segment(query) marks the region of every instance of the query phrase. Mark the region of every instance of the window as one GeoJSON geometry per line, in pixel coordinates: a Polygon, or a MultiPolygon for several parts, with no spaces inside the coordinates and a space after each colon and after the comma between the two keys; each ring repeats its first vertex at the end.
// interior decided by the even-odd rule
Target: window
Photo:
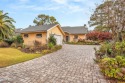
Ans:
{"type": "Polygon", "coordinates": [[[24,38],[28,38],[28,34],[24,34],[24,38]]]}
{"type": "Polygon", "coordinates": [[[78,39],[78,35],[74,35],[74,39],[78,39]]]}
{"type": "Polygon", "coordinates": [[[37,39],[38,38],[41,38],[42,36],[42,34],[36,34],[37,39]]]}

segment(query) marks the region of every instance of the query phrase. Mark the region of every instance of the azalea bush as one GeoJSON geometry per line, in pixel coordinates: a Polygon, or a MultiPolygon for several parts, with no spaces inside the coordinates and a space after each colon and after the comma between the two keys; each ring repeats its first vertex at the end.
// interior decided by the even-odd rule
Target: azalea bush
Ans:
{"type": "Polygon", "coordinates": [[[103,41],[107,40],[111,40],[112,38],[112,34],[108,32],[101,32],[97,31],[93,31],[91,32],[86,35],[87,39],[95,41],[102,40],[103,41]]]}

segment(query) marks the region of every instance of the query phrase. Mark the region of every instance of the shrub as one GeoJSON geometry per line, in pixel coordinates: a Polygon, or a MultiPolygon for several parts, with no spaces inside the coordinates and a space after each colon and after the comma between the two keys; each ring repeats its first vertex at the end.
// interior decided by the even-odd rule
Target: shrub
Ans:
{"type": "Polygon", "coordinates": [[[46,54],[51,53],[58,50],[62,48],[62,46],[61,45],[57,45],[52,48],[53,49],[48,50],[44,50],[43,49],[42,54],[46,54]]]}
{"type": "Polygon", "coordinates": [[[99,50],[97,51],[96,52],[96,56],[102,58],[104,57],[102,56],[115,57],[118,55],[124,56],[125,52],[125,41],[122,42],[118,42],[111,44],[113,43],[106,43],[102,44],[99,50]]]}
{"type": "Polygon", "coordinates": [[[115,50],[117,55],[124,55],[125,53],[125,41],[121,42],[116,42],[114,47],[114,51],[115,50]]]}
{"type": "Polygon", "coordinates": [[[22,51],[26,53],[41,53],[41,51],[47,49],[47,45],[43,45],[45,46],[36,46],[38,47],[34,46],[23,46],[21,50],[22,51]]]}
{"type": "Polygon", "coordinates": [[[101,60],[99,65],[100,65],[101,70],[104,74],[104,75],[108,77],[117,79],[121,80],[125,80],[125,58],[121,56],[118,56],[114,58],[105,58],[101,60]]]}
{"type": "Polygon", "coordinates": [[[9,47],[9,44],[7,42],[1,41],[0,42],[0,47],[9,47]]]}
{"type": "Polygon", "coordinates": [[[78,42],[85,42],[85,40],[83,39],[78,39],[78,42]]]}
{"type": "Polygon", "coordinates": [[[44,50],[43,49],[42,54],[47,54],[53,52],[50,50],[44,50]]]}
{"type": "Polygon", "coordinates": [[[62,48],[62,46],[61,45],[57,45],[55,46],[50,50],[55,51],[56,51],[62,48]]]}
{"type": "Polygon", "coordinates": [[[6,42],[10,45],[13,43],[14,43],[15,39],[14,41],[14,38],[10,38],[10,39],[3,40],[6,42]]]}
{"type": "Polygon", "coordinates": [[[51,43],[48,43],[49,50],[50,48],[51,50],[54,46],[54,44],[50,42],[51,43]]]}
{"type": "Polygon", "coordinates": [[[17,44],[16,43],[12,43],[11,46],[12,47],[16,48],[17,46],[17,44]]]}
{"type": "Polygon", "coordinates": [[[67,44],[71,44],[78,45],[99,45],[99,42],[95,41],[89,41],[85,40],[81,40],[78,42],[67,42],[67,44]]]}
{"type": "Polygon", "coordinates": [[[23,36],[20,35],[16,36],[16,41],[18,44],[22,44],[24,42],[22,37],[23,36]]]}
{"type": "Polygon", "coordinates": [[[23,48],[19,47],[16,49],[20,50],[23,48]]]}
{"type": "Polygon", "coordinates": [[[16,46],[24,44],[23,43],[23,39],[21,35],[17,35],[19,36],[15,36],[11,38],[3,40],[6,42],[11,46],[11,44],[15,43],[16,44],[18,45],[16,46]]]}
{"type": "Polygon", "coordinates": [[[93,31],[91,32],[86,35],[87,39],[96,41],[99,40],[105,41],[113,39],[112,38],[112,34],[108,32],[101,32],[97,31],[93,31]]]}
{"type": "Polygon", "coordinates": [[[57,42],[55,37],[53,37],[55,36],[51,34],[48,40],[49,40],[49,43],[53,43],[51,44],[56,45],[57,42]]]}

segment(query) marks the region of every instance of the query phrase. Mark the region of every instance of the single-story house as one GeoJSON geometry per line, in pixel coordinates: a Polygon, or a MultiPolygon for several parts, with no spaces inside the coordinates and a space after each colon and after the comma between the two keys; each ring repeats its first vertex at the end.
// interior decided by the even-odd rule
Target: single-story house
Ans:
{"type": "Polygon", "coordinates": [[[86,26],[80,26],[72,27],[66,26],[68,27],[62,27],[62,29],[65,33],[64,40],[67,42],[77,42],[79,39],[83,39],[81,40],[86,39],[86,35],[88,32],[88,28],[84,27],[86,26]]]}
{"type": "Polygon", "coordinates": [[[47,44],[48,43],[48,39],[52,33],[57,40],[57,44],[60,45],[62,45],[63,39],[65,35],[65,34],[60,25],[58,24],[51,24],[49,25],[44,25],[34,26],[30,26],[27,28],[20,31],[22,32],[20,32],[22,36],[24,41],[24,45],[31,45],[29,46],[34,45],[34,42],[37,41],[38,41],[42,44],[47,44]]]}

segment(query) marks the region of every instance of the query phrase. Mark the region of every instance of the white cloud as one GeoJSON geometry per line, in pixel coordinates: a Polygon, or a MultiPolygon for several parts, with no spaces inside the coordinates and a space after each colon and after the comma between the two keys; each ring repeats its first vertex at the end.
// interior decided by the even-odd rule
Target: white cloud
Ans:
{"type": "Polygon", "coordinates": [[[51,6],[46,6],[42,7],[44,6],[31,5],[11,5],[10,7],[16,10],[23,9],[32,10],[37,11],[41,11],[52,10],[56,10],[60,8],[61,7],[51,6]]]}
{"type": "Polygon", "coordinates": [[[70,10],[70,13],[78,12],[82,12],[83,10],[84,9],[79,6],[75,5],[68,5],[68,9],[70,10]]]}
{"type": "Polygon", "coordinates": [[[51,0],[51,4],[47,4],[49,3],[47,1],[43,1],[45,2],[44,5],[40,5],[33,3],[35,4],[29,4],[31,5],[27,4],[24,3],[26,3],[32,1],[30,0],[18,0],[21,2],[25,4],[21,4],[20,3],[15,5],[11,5],[10,7],[17,10],[21,10],[19,9],[25,10],[40,11],[47,11],[56,10],[60,12],[60,13],[64,12],[68,12],[65,14],[77,13],[81,13],[89,15],[91,12],[90,13],[90,8],[94,8],[94,2],[93,1],[83,0],[51,0]],[[74,2],[79,2],[82,4],[78,5],[80,4],[74,4],[76,3],[72,4],[74,2]]]}
{"type": "Polygon", "coordinates": [[[59,7],[35,7],[31,9],[39,11],[50,10],[57,10],[61,8],[59,7]]]}
{"type": "Polygon", "coordinates": [[[66,4],[68,0],[51,0],[53,1],[60,4],[66,4]]]}
{"type": "Polygon", "coordinates": [[[83,2],[85,0],[74,0],[74,2],[83,2]]]}

